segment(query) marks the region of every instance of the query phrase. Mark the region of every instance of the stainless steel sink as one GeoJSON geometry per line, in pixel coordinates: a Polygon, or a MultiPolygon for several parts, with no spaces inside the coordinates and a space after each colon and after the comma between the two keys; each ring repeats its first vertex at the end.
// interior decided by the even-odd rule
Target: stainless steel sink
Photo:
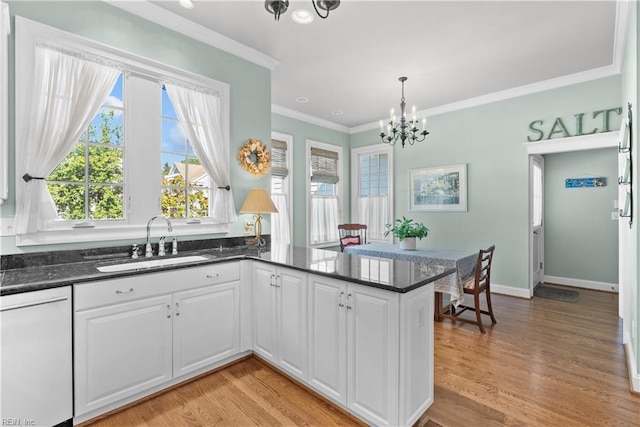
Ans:
{"type": "Polygon", "coordinates": [[[114,272],[129,271],[149,268],[167,266],[177,265],[181,264],[207,260],[211,258],[203,256],[197,256],[189,256],[173,258],[169,258],[157,259],[134,262],[130,262],[97,267],[100,272],[114,272]]]}

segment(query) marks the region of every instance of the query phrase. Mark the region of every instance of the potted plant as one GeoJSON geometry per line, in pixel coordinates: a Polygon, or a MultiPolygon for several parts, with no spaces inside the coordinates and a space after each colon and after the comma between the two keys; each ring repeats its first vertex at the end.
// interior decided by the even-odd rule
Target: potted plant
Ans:
{"type": "Polygon", "coordinates": [[[399,240],[401,249],[416,250],[416,238],[421,239],[427,237],[429,230],[424,224],[415,222],[411,218],[407,218],[403,216],[402,219],[396,219],[395,223],[386,225],[387,229],[384,234],[386,238],[391,233],[399,240]]]}

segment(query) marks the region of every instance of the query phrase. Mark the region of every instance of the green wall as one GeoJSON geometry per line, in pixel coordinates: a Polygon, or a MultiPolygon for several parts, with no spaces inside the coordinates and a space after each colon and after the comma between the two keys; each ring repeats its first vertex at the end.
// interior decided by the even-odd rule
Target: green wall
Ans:
{"type": "MultiPolygon", "coordinates": [[[[395,218],[406,215],[425,223],[430,229],[429,237],[418,243],[423,246],[443,247],[471,251],[494,244],[496,248],[492,279],[495,284],[525,289],[529,288],[529,199],[528,154],[523,144],[531,134],[528,130],[529,122],[539,119],[551,124],[556,117],[566,118],[568,124],[575,114],[620,106],[621,94],[620,76],[617,76],[546,91],[439,115],[428,118],[429,135],[426,141],[403,149],[398,146],[394,148],[395,218]],[[468,212],[439,212],[435,213],[409,212],[408,170],[426,167],[467,163],[468,193],[468,212]]],[[[374,129],[351,135],[351,148],[379,143],[378,130],[374,129]]],[[[612,122],[612,130],[619,126],[620,118],[612,122]]]]}
{"type": "Polygon", "coordinates": [[[617,148],[603,149],[545,155],[545,210],[544,214],[545,250],[545,275],[567,278],[618,284],[618,222],[611,219],[611,213],[615,210],[613,203],[618,197],[617,176],[618,178],[617,148]],[[588,188],[565,188],[565,178],[606,177],[607,183],[606,187],[588,188]]]}
{"type": "Polygon", "coordinates": [[[343,174],[344,184],[343,189],[345,193],[343,197],[343,220],[348,221],[350,217],[350,161],[349,134],[320,126],[274,113],[272,117],[272,130],[293,136],[293,196],[293,241],[295,245],[307,246],[306,184],[305,169],[306,155],[305,151],[307,139],[325,143],[337,145],[343,147],[343,174]]]}
{"type": "MultiPolygon", "coordinates": [[[[271,123],[271,74],[270,70],[177,33],[99,1],[84,2],[34,2],[30,1],[20,2],[8,2],[12,16],[17,15],[166,64],[230,84],[231,183],[233,187],[236,207],[240,207],[251,187],[269,187],[269,177],[258,179],[245,172],[236,161],[237,150],[248,138],[257,138],[265,142],[270,141],[271,123]]],[[[9,200],[0,207],[0,217],[11,217],[15,215],[14,120],[13,108],[14,102],[14,32],[9,39],[9,189],[10,193],[9,200]]],[[[0,253],[5,254],[20,252],[65,249],[71,245],[61,245],[41,247],[15,247],[15,237],[10,236],[0,238],[0,253]]],[[[239,214],[239,221],[231,226],[228,236],[242,236],[241,224],[252,216],[239,214]]],[[[72,245],[73,248],[103,246],[104,241],[93,244],[72,245]]],[[[113,241],[108,244],[116,245],[124,243],[113,241]]],[[[269,232],[268,223],[264,231],[269,232]]]]}

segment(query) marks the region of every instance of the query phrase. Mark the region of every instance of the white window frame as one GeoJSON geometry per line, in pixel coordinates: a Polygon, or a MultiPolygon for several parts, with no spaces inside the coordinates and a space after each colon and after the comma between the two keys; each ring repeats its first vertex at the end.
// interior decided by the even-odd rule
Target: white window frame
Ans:
{"type": "Polygon", "coordinates": [[[284,141],[287,145],[286,163],[288,172],[285,183],[287,198],[287,207],[289,218],[289,225],[291,241],[291,245],[292,247],[294,242],[293,211],[293,195],[294,197],[293,188],[293,136],[288,134],[272,131],[271,134],[271,138],[277,140],[284,141]]]}
{"type": "Polygon", "coordinates": [[[310,225],[311,211],[311,147],[337,152],[338,154],[338,160],[337,164],[339,181],[336,184],[336,194],[338,202],[338,210],[339,212],[338,223],[344,222],[344,181],[343,166],[344,160],[343,148],[338,145],[306,139],[305,165],[306,193],[306,219],[307,217],[306,242],[308,247],[317,247],[315,248],[331,247],[339,245],[339,240],[317,244],[311,244],[311,229],[310,225]]]}
{"type": "Polygon", "coordinates": [[[11,31],[9,5],[0,1],[0,205],[8,199],[8,102],[8,39],[11,31]]]}
{"type": "MultiPolygon", "coordinates": [[[[160,213],[161,182],[159,178],[161,129],[160,83],[164,81],[177,81],[216,92],[220,98],[224,139],[229,142],[230,128],[230,90],[228,84],[170,66],[20,17],[15,17],[16,35],[15,111],[16,121],[16,183],[24,172],[19,170],[24,152],[27,124],[24,107],[29,98],[34,66],[34,48],[38,42],[110,61],[123,69],[125,74],[124,89],[125,111],[124,116],[125,220],[93,221],[90,228],[74,228],[71,221],[57,221],[47,226],[46,230],[35,233],[16,236],[16,246],[85,242],[141,238],[146,235],[146,223],[153,216],[160,213]],[[157,108],[130,108],[131,102],[144,102],[144,97],[158,96],[157,108]],[[143,132],[127,123],[152,123],[156,120],[160,123],[157,130],[147,129],[143,132]],[[132,146],[131,141],[142,141],[135,133],[144,133],[146,146],[138,145],[132,146]],[[140,167],[141,163],[154,164],[153,173],[140,167]],[[136,154],[144,158],[142,162],[136,161],[136,154]],[[153,90],[158,85],[157,95],[153,90]],[[133,80],[139,84],[129,84],[133,80]]],[[[223,233],[229,232],[229,224],[217,224],[213,218],[203,218],[196,221],[192,219],[172,219],[174,236],[223,233]]]]}
{"type": "MultiPolygon", "coordinates": [[[[359,155],[388,154],[388,192],[390,217],[394,219],[394,184],[393,180],[394,176],[393,167],[393,147],[386,145],[373,145],[369,146],[361,147],[351,149],[351,222],[359,222],[359,206],[358,201],[360,197],[359,191],[360,173],[360,168],[359,155]]],[[[376,241],[371,239],[368,234],[368,241],[376,241]]],[[[384,241],[385,242],[390,241],[390,238],[384,241]]]]}

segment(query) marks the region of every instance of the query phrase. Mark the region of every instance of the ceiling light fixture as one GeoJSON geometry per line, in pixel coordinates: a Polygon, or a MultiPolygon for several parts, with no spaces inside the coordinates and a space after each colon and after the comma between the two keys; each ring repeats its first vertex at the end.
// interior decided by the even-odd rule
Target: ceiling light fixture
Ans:
{"type": "Polygon", "coordinates": [[[299,9],[292,12],[292,20],[297,23],[300,24],[308,24],[314,21],[314,17],[311,12],[305,9],[299,9]]]}
{"type": "Polygon", "coordinates": [[[408,77],[401,77],[398,79],[402,84],[402,94],[400,106],[401,107],[400,118],[400,123],[398,123],[394,114],[394,109],[391,109],[389,121],[386,130],[386,135],[382,119],[380,122],[380,136],[383,142],[393,146],[400,140],[403,149],[407,141],[411,146],[416,142],[422,142],[429,133],[426,129],[426,118],[422,118],[422,132],[417,127],[416,110],[414,105],[412,109],[412,120],[407,122],[405,108],[404,83],[408,77]]]}
{"type": "MultiPolygon", "coordinates": [[[[312,0],[312,3],[316,12],[320,18],[325,19],[329,16],[329,12],[337,8],[340,4],[340,0],[312,0]],[[324,15],[319,11],[322,10],[326,12],[324,15]]],[[[280,15],[288,10],[289,0],[265,0],[265,8],[269,13],[273,14],[276,21],[279,21],[280,15]]]]}
{"type": "Polygon", "coordinates": [[[179,5],[187,9],[193,9],[195,4],[194,4],[193,0],[178,0],[179,5]]]}

